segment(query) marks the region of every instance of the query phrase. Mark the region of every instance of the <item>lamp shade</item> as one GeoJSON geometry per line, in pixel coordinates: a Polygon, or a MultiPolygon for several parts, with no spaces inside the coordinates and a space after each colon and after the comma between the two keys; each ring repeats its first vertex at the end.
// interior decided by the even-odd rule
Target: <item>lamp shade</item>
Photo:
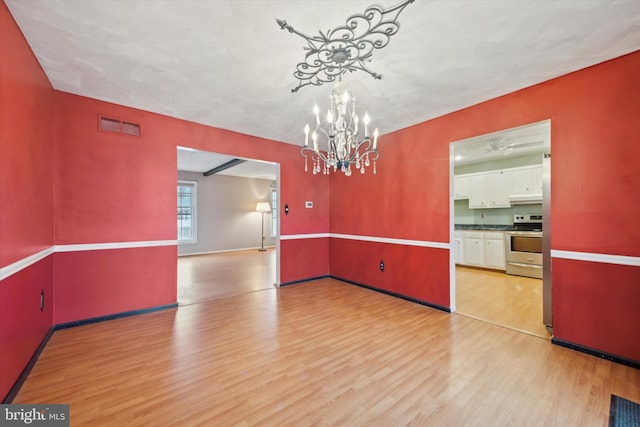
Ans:
{"type": "Polygon", "coordinates": [[[256,207],[256,211],[259,212],[270,212],[270,206],[268,202],[258,202],[256,207]]]}

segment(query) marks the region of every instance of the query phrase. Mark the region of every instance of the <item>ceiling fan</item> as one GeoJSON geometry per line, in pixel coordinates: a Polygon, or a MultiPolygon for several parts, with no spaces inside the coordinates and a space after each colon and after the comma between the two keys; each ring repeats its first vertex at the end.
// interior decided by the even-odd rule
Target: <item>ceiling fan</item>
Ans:
{"type": "Polygon", "coordinates": [[[510,137],[504,138],[496,138],[489,140],[485,151],[487,153],[529,147],[539,145],[545,142],[542,140],[536,141],[522,142],[518,142],[518,140],[510,137]]]}

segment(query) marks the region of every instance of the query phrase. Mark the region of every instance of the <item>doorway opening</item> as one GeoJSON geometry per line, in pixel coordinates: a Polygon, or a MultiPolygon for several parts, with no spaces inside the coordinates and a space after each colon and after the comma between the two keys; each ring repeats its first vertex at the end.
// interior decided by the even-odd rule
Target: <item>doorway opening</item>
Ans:
{"type": "Polygon", "coordinates": [[[450,201],[450,239],[452,246],[450,265],[450,297],[452,312],[544,338],[549,339],[552,326],[551,312],[550,203],[550,151],[551,145],[550,120],[531,124],[450,143],[451,196],[450,201]],[[538,242],[531,246],[531,255],[515,262],[511,248],[511,239],[515,233],[520,241],[538,242]],[[526,221],[534,222],[538,228],[523,231],[519,227],[526,221]]]}
{"type": "Polygon", "coordinates": [[[177,297],[179,305],[187,305],[224,297],[274,288],[280,284],[280,221],[278,208],[280,195],[280,164],[246,158],[242,158],[177,146],[178,171],[177,194],[178,260],[177,297]]]}

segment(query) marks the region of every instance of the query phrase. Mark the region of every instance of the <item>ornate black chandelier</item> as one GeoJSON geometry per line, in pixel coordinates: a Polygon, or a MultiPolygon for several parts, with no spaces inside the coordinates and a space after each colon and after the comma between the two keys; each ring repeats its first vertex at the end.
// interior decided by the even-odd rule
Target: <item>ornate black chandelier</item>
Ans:
{"type": "Polygon", "coordinates": [[[305,61],[298,64],[294,73],[299,82],[292,93],[307,85],[320,86],[326,83],[335,83],[329,100],[329,106],[326,118],[328,123],[326,130],[321,125],[319,108],[314,104],[315,128],[312,132],[308,124],[304,128],[305,140],[301,153],[305,160],[305,171],[308,171],[308,157],[312,160],[313,173],[328,174],[332,168],[335,171],[339,170],[349,177],[352,173],[352,165],[362,173],[373,163],[373,173],[376,174],[376,161],[379,157],[377,146],[379,133],[377,127],[373,133],[373,139],[369,133],[369,116],[366,111],[363,117],[362,139],[360,139],[359,117],[356,113],[355,99],[342,83],[342,75],[347,72],[364,71],[376,79],[383,77],[371,71],[366,67],[365,62],[370,62],[374,50],[387,46],[391,36],[397,33],[399,29],[398,16],[412,0],[406,0],[400,4],[385,10],[378,6],[369,6],[363,14],[355,14],[348,18],[345,25],[326,32],[319,31],[319,36],[308,36],[294,29],[283,20],[276,20],[280,27],[305,39],[307,43],[305,61]],[[322,147],[318,138],[323,135],[322,147]]]}

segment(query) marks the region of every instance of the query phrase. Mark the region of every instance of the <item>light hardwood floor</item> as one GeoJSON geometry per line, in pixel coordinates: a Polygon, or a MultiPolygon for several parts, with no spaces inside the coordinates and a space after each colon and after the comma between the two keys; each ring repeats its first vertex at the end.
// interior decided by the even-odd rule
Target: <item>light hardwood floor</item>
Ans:
{"type": "Polygon", "coordinates": [[[546,340],[462,316],[447,313],[328,278],[302,284],[247,293],[128,318],[124,318],[55,332],[13,403],[70,403],[72,426],[240,425],[299,426],[303,425],[534,426],[606,426],[611,393],[640,402],[640,371],[551,344],[546,340]]]}
{"type": "Polygon", "coordinates": [[[506,274],[502,272],[456,266],[456,309],[458,313],[484,321],[534,335],[546,339],[550,339],[550,335],[543,324],[542,301],[542,280],[506,274]]]}
{"type": "Polygon", "coordinates": [[[272,288],[276,282],[276,248],[270,248],[265,251],[249,250],[226,252],[221,253],[178,257],[178,304],[186,305],[248,292],[272,288]]]}

